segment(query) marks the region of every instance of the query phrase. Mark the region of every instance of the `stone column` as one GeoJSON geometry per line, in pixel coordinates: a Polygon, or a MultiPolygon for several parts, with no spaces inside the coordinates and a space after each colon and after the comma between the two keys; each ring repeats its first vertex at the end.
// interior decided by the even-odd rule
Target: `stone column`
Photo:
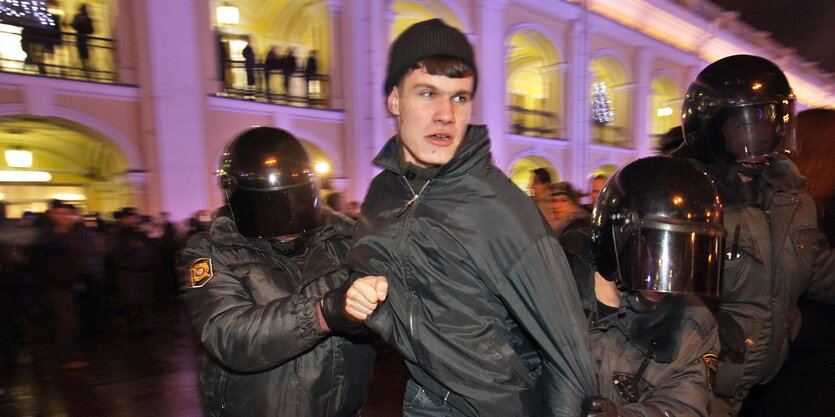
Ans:
{"type": "Polygon", "coordinates": [[[146,126],[143,140],[154,141],[156,146],[148,148],[152,153],[155,148],[156,156],[146,155],[150,159],[156,159],[160,200],[159,205],[171,213],[172,218],[188,218],[196,209],[209,209],[209,192],[215,185],[208,180],[212,177],[213,167],[208,166],[204,143],[204,118],[205,100],[202,87],[206,76],[203,69],[214,70],[214,66],[201,65],[199,44],[205,40],[198,39],[197,34],[202,33],[196,25],[206,23],[194,16],[206,16],[206,11],[197,8],[208,8],[208,2],[195,0],[188,1],[146,0],[145,28],[148,38],[148,56],[151,84],[147,86],[153,98],[153,126],[146,126]]]}
{"type": "Polygon", "coordinates": [[[505,73],[506,69],[507,49],[505,45],[504,10],[509,0],[481,0],[479,4],[477,28],[479,35],[476,40],[471,34],[469,39],[474,45],[479,78],[473,111],[475,120],[488,126],[490,134],[492,156],[497,167],[508,173],[511,156],[505,154],[505,144],[507,128],[506,90],[507,84],[505,73]]]}
{"type": "Polygon", "coordinates": [[[651,62],[653,58],[651,51],[645,45],[637,48],[635,56],[636,61],[634,66],[635,82],[635,87],[632,96],[633,121],[632,132],[633,141],[632,146],[635,150],[638,158],[650,155],[653,151],[651,144],[650,123],[650,117],[649,100],[652,94],[651,85],[651,62]]]}
{"type": "Polygon", "coordinates": [[[571,142],[570,167],[566,170],[569,172],[567,180],[574,184],[585,184],[587,171],[591,162],[586,160],[587,150],[590,140],[590,124],[589,83],[591,78],[589,72],[590,56],[588,52],[588,37],[589,25],[586,15],[587,11],[583,11],[580,18],[571,22],[571,38],[569,44],[568,70],[566,87],[566,138],[571,142]]]}

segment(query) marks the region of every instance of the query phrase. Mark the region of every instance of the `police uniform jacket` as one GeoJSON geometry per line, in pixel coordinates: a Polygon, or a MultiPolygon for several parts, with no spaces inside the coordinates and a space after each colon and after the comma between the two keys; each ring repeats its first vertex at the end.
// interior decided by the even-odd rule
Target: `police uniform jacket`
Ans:
{"type": "Polygon", "coordinates": [[[681,298],[667,297],[657,311],[640,313],[624,308],[619,312],[590,322],[592,357],[597,367],[600,395],[613,401],[618,407],[618,415],[625,417],[685,416],[706,417],[712,394],[711,388],[715,377],[719,347],[719,341],[716,322],[711,312],[696,298],[681,298]]]}
{"type": "Polygon", "coordinates": [[[355,416],[364,402],[373,364],[374,351],[371,345],[319,330],[316,304],[323,294],[345,282],[349,278],[343,262],[349,247],[350,222],[329,215],[327,224],[305,238],[306,248],[302,253],[289,257],[276,250],[268,240],[245,238],[239,234],[233,221],[227,217],[218,217],[212,224],[209,232],[192,236],[181,257],[192,276],[183,296],[189,310],[193,325],[207,354],[201,366],[200,381],[208,414],[212,416],[306,416],[310,417],[355,416]]]}
{"type": "Polygon", "coordinates": [[[389,281],[388,299],[364,322],[403,354],[413,379],[432,395],[468,416],[577,416],[582,399],[595,390],[588,350],[588,334],[577,294],[562,250],[534,203],[491,162],[486,126],[471,126],[456,153],[421,190],[413,190],[399,164],[401,145],[398,135],[389,140],[374,162],[385,170],[373,180],[365,199],[350,258],[351,267],[362,275],[384,275],[389,281]]]}
{"type": "Polygon", "coordinates": [[[720,310],[730,313],[744,332],[746,351],[742,358],[720,358],[715,392],[722,396],[741,400],[754,385],[767,382],[773,378],[786,359],[791,340],[796,337],[800,327],[800,315],[797,303],[802,295],[830,303],[835,303],[835,255],[818,228],[814,202],[805,191],[806,182],[790,159],[777,156],[763,174],[746,186],[734,172],[723,170],[721,165],[704,165],[716,180],[724,206],[724,222],[727,232],[725,248],[730,259],[725,259],[721,285],[720,310]],[[736,249],[733,244],[736,225],[740,226],[736,249]]]}
{"type": "Polygon", "coordinates": [[[629,307],[625,296],[621,297],[620,307],[614,312],[604,312],[595,294],[595,275],[590,230],[586,228],[570,231],[560,237],[568,258],[589,323],[592,359],[595,364],[599,387],[599,395],[612,401],[617,407],[617,415],[624,417],[707,416],[715,382],[720,345],[716,321],[711,312],[700,299],[694,296],[667,297],[657,305],[655,310],[639,313],[629,307]]]}

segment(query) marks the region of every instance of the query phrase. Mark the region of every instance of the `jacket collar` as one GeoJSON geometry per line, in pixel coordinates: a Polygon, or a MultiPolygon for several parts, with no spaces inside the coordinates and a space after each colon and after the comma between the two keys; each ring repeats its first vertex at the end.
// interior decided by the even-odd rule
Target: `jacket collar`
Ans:
{"type": "MultiPolygon", "coordinates": [[[[220,246],[246,246],[267,252],[271,251],[270,242],[264,239],[244,237],[240,234],[234,221],[228,216],[223,214],[225,210],[220,210],[217,218],[212,222],[208,234],[211,241],[220,246]]],[[[322,225],[303,237],[308,245],[313,245],[337,235],[342,235],[348,237],[352,235],[354,223],[352,219],[326,208],[322,208],[322,225]]]]}
{"type": "MultiPolygon", "coordinates": [[[[437,177],[456,176],[467,172],[473,167],[485,161],[489,163],[491,158],[490,147],[490,141],[486,125],[470,125],[463,140],[452,159],[441,167],[437,177]]],[[[401,145],[400,135],[395,135],[386,143],[381,151],[373,160],[376,165],[399,175],[403,174],[398,162],[401,145]]]]}

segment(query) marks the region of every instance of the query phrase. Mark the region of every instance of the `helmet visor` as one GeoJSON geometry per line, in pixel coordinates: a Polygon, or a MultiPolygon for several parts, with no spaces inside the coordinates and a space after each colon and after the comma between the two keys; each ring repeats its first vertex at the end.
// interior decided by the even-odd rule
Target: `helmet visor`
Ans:
{"type": "Polygon", "coordinates": [[[229,204],[232,210],[236,224],[241,234],[248,237],[273,238],[301,233],[314,228],[317,223],[317,197],[314,186],[310,184],[299,184],[278,190],[265,191],[261,190],[236,189],[229,199],[229,204]]]}
{"type": "Polygon", "coordinates": [[[774,151],[792,151],[794,147],[794,123],[793,100],[785,100],[782,102],[751,105],[729,108],[721,128],[726,150],[739,162],[752,161],[766,157],[774,151]]]}
{"type": "Polygon", "coordinates": [[[638,234],[627,242],[620,257],[623,263],[621,272],[623,280],[634,290],[641,291],[671,293],[685,293],[716,298],[719,294],[719,279],[721,271],[724,242],[724,228],[706,229],[689,226],[665,224],[651,225],[643,224],[638,234]]]}

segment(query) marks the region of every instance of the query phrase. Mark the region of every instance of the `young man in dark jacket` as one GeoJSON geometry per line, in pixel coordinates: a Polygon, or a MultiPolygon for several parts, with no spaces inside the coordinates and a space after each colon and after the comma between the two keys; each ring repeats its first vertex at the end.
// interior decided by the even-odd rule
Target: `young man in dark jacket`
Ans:
{"type": "Polygon", "coordinates": [[[791,151],[794,137],[794,95],[786,77],[776,65],[763,58],[747,55],[737,55],[724,58],[707,66],[690,85],[683,106],[684,145],[674,152],[674,156],[688,158],[700,164],[715,179],[725,209],[726,253],[717,318],[722,349],[720,356],[712,416],[735,416],[751,388],[772,379],[785,361],[790,343],[797,335],[800,328],[800,316],[797,302],[802,295],[822,302],[835,303],[835,254],[818,228],[815,205],[806,191],[806,180],[782,151],[791,151]]]}
{"type": "Polygon", "coordinates": [[[478,78],[472,48],[462,33],[437,19],[413,24],[393,43],[385,88],[388,110],[398,121],[398,134],[390,139],[374,162],[385,170],[374,179],[367,194],[349,260],[353,269],[362,275],[383,275],[356,280],[347,294],[345,311],[378,333],[404,356],[411,375],[402,409],[405,416],[578,416],[583,398],[594,392],[593,373],[588,355],[588,337],[576,289],[565,256],[535,204],[492,163],[487,128],[470,124],[471,102],[478,78]]]}
{"type": "Polygon", "coordinates": [[[183,296],[189,310],[193,325],[207,353],[202,365],[200,383],[208,416],[269,416],[344,417],[357,416],[365,398],[374,360],[374,349],[366,341],[343,333],[330,333],[323,319],[320,304],[324,294],[347,281],[348,274],[344,264],[353,223],[318,206],[312,167],[301,144],[288,132],[270,127],[257,127],[245,131],[230,142],[223,154],[219,174],[227,204],[212,223],[209,231],[194,235],[183,250],[182,259],[190,274],[190,281],[183,296]]]}

